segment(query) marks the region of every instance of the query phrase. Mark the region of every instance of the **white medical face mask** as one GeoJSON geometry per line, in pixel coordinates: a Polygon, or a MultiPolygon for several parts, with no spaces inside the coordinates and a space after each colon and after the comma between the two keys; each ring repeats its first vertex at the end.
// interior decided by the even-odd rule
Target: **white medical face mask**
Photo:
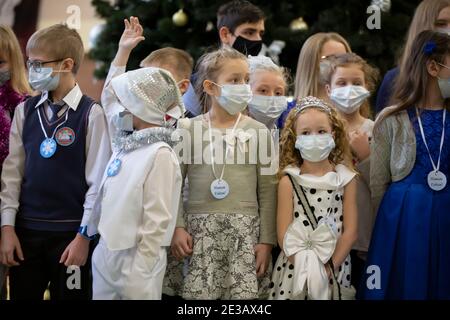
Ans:
{"type": "Polygon", "coordinates": [[[218,102],[222,108],[226,110],[230,115],[235,115],[243,111],[251,100],[253,95],[249,84],[228,84],[220,85],[213,82],[213,83],[221,88],[221,95],[218,97],[216,97],[218,102]]]}
{"type": "Polygon", "coordinates": [[[305,160],[312,162],[319,162],[324,160],[328,158],[330,153],[335,147],[335,143],[332,135],[328,133],[324,134],[308,135],[301,135],[297,136],[297,139],[295,144],[295,148],[299,150],[302,158],[305,160]]]}
{"type": "MultiPolygon", "coordinates": [[[[442,79],[438,77],[438,83],[441,94],[444,100],[445,99],[450,98],[450,78],[446,79],[442,79]]],[[[450,69],[450,67],[447,66],[439,63],[439,65],[448,69],[450,69]]]]}
{"type": "Polygon", "coordinates": [[[112,120],[117,129],[121,131],[132,132],[134,131],[133,120],[133,115],[128,111],[124,111],[115,115],[112,120]]]}
{"type": "Polygon", "coordinates": [[[351,114],[357,111],[365,100],[370,96],[370,92],[362,86],[349,85],[349,86],[335,88],[331,90],[330,98],[334,103],[337,109],[342,112],[347,114],[351,114]]]}
{"type": "Polygon", "coordinates": [[[450,28],[446,27],[444,28],[438,28],[434,31],[442,33],[449,35],[450,35],[450,28]]]}
{"type": "Polygon", "coordinates": [[[270,96],[254,95],[248,106],[249,113],[251,117],[267,126],[280,117],[280,116],[287,108],[287,97],[283,96],[270,96]]]}

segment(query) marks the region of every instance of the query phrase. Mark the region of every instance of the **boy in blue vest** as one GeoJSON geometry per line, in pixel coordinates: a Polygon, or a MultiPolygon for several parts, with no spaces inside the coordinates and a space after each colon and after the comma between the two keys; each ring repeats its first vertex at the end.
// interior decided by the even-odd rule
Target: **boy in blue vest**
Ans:
{"type": "Polygon", "coordinates": [[[23,299],[41,300],[49,284],[51,299],[88,299],[92,296],[89,262],[92,245],[84,229],[98,191],[103,172],[111,153],[106,121],[103,109],[90,98],[83,95],[75,79],[84,55],[82,40],[76,31],[59,24],[36,32],[27,42],[29,81],[33,88],[42,94],[29,99],[17,107],[11,129],[9,155],[4,163],[1,180],[1,261],[10,267],[10,296],[12,300],[23,299]]]}

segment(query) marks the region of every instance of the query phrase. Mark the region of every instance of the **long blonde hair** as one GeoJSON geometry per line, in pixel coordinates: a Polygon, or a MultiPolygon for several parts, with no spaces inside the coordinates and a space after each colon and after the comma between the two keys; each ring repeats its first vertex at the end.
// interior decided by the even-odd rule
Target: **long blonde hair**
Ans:
{"type": "Polygon", "coordinates": [[[398,64],[402,70],[405,66],[407,61],[411,55],[411,51],[413,43],[418,34],[425,30],[434,30],[435,26],[434,24],[441,10],[450,5],[450,0],[423,0],[416,9],[408,31],[405,44],[398,64]]]}
{"type": "MultiPolygon", "coordinates": [[[[303,162],[300,152],[295,147],[297,137],[296,130],[296,124],[299,116],[312,108],[308,108],[298,112],[297,107],[294,107],[289,113],[286,119],[285,125],[282,131],[280,144],[281,148],[280,153],[280,162],[278,174],[278,178],[281,179],[284,175],[283,171],[288,165],[300,167],[303,162]]],[[[334,136],[336,146],[329,156],[329,161],[335,165],[340,164],[345,164],[348,168],[353,169],[351,150],[347,136],[344,123],[334,108],[330,106],[330,113],[326,112],[323,108],[313,108],[324,113],[328,116],[334,136]]]]}
{"type": "Polygon", "coordinates": [[[22,52],[18,41],[12,29],[5,25],[0,25],[0,50],[1,58],[5,59],[8,62],[11,75],[11,86],[13,90],[23,95],[33,93],[29,85],[22,52]]]}
{"type": "Polygon", "coordinates": [[[320,54],[324,44],[329,41],[332,40],[343,44],[347,52],[351,52],[351,49],[347,41],[337,33],[332,32],[330,33],[316,33],[308,38],[303,45],[299,56],[296,73],[295,84],[295,98],[297,99],[309,96],[313,96],[318,97],[319,92],[320,64],[321,59],[320,54]]]}

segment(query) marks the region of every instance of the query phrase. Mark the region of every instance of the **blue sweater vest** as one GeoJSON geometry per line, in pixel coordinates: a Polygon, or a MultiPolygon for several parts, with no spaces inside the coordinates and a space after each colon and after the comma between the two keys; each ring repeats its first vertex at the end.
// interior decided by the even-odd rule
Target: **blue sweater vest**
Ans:
{"type": "Polygon", "coordinates": [[[45,138],[38,116],[39,112],[48,137],[51,137],[56,127],[66,119],[65,114],[53,123],[49,121],[43,106],[35,107],[41,97],[37,96],[27,100],[24,107],[25,117],[22,138],[26,156],[25,161],[24,174],[21,189],[19,211],[16,220],[17,226],[29,229],[47,231],[77,231],[83,216],[85,197],[88,187],[85,177],[86,147],[86,137],[90,110],[95,102],[84,94],[76,110],[69,108],[68,120],[58,130],[69,127],[75,134],[75,138],[72,144],[64,146],[58,143],[56,153],[51,157],[47,159],[40,156],[40,145],[45,138]]]}

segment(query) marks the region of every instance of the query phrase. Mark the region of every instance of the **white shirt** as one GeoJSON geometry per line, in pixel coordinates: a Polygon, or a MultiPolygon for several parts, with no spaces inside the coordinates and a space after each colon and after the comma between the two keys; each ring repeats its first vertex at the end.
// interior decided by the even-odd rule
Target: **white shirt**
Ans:
{"type": "MultiPolygon", "coordinates": [[[[0,194],[1,208],[1,225],[15,225],[16,215],[18,211],[21,188],[24,173],[25,161],[25,151],[22,139],[22,135],[25,117],[24,112],[24,101],[17,106],[11,127],[9,149],[9,154],[3,164],[1,179],[1,190],[0,194]]],[[[99,104],[94,104],[89,114],[86,141],[86,152],[85,177],[88,188],[85,198],[83,216],[81,225],[85,225],[90,214],[97,195],[104,170],[111,154],[110,140],[107,130],[107,126],[105,116],[102,108],[99,104]]],[[[62,100],[64,104],[63,108],[58,112],[58,117],[63,114],[70,108],[76,111],[82,96],[80,88],[77,84],[62,100]]],[[[40,100],[37,105],[44,104],[46,114],[51,118],[53,114],[48,104],[48,92],[43,92],[40,100]]]]}
{"type": "Polygon", "coordinates": [[[118,76],[122,75],[126,70],[126,66],[115,66],[111,64],[104,86],[101,97],[101,102],[105,112],[106,117],[108,124],[109,135],[112,140],[117,133],[117,129],[115,125],[112,120],[114,116],[126,109],[121,105],[114,92],[113,88],[111,84],[111,80],[118,76]]]}

